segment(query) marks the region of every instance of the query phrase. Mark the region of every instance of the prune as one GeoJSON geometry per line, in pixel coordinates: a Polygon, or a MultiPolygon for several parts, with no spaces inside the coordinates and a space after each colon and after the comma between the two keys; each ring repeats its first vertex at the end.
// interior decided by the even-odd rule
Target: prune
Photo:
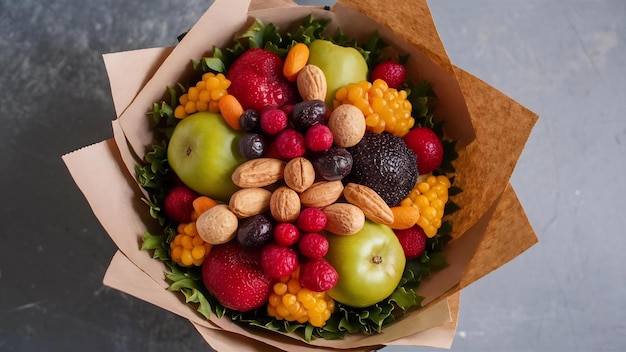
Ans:
{"type": "Polygon", "coordinates": [[[237,233],[237,240],[239,244],[246,248],[259,248],[270,241],[273,235],[273,225],[271,219],[265,214],[258,214],[247,219],[240,224],[237,233]]]}
{"type": "Polygon", "coordinates": [[[247,132],[260,132],[260,112],[256,110],[252,109],[246,109],[240,117],[240,124],[243,130],[247,132]]]}
{"type": "Polygon", "coordinates": [[[291,115],[291,121],[295,129],[301,132],[305,131],[310,127],[318,123],[325,124],[328,118],[328,111],[324,102],[320,100],[309,100],[296,103],[293,107],[291,115]]]}
{"type": "Polygon", "coordinates": [[[327,181],[333,181],[340,180],[349,174],[352,168],[353,161],[352,156],[346,149],[334,146],[323,152],[319,153],[314,156],[312,161],[316,174],[327,181]]]}
{"type": "Polygon", "coordinates": [[[254,133],[245,133],[239,138],[238,145],[238,149],[240,154],[244,157],[248,159],[253,159],[262,157],[268,148],[268,144],[264,136],[260,134],[254,133]]]}

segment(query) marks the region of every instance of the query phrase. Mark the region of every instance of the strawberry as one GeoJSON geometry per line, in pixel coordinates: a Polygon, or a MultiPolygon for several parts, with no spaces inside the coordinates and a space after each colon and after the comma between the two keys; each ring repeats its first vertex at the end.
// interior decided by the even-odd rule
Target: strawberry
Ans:
{"type": "Polygon", "coordinates": [[[393,61],[384,61],[375,66],[371,74],[371,81],[373,82],[377,79],[381,79],[386,82],[389,87],[396,89],[400,89],[403,83],[406,78],[406,70],[403,65],[393,61]]]}
{"type": "Polygon", "coordinates": [[[244,109],[254,109],[260,111],[267,106],[280,106],[286,103],[291,103],[295,102],[297,95],[297,87],[292,83],[287,80],[283,74],[283,61],[278,55],[263,49],[255,48],[247,51],[234,61],[227,72],[227,78],[232,83],[227,91],[238,99],[244,109]]]}
{"type": "Polygon", "coordinates": [[[186,186],[181,184],[176,186],[170,190],[164,201],[164,210],[169,217],[176,222],[181,223],[187,223],[191,221],[191,216],[193,209],[193,200],[199,195],[186,186]]]}
{"type": "Polygon", "coordinates": [[[406,259],[412,259],[418,257],[422,255],[425,249],[426,245],[427,236],[423,230],[419,225],[415,225],[412,227],[407,229],[399,230],[394,230],[394,234],[395,233],[404,251],[406,259]]]}
{"type": "Polygon", "coordinates": [[[208,291],[225,307],[239,311],[245,312],[259,308],[266,304],[274,281],[271,277],[264,273],[261,267],[261,260],[260,251],[244,249],[235,241],[230,241],[224,244],[213,246],[202,266],[202,280],[208,291]]]}
{"type": "Polygon", "coordinates": [[[405,135],[404,140],[408,147],[413,150],[417,157],[417,162],[418,172],[421,174],[427,174],[437,169],[443,160],[443,146],[440,139],[434,131],[426,127],[417,127],[410,131],[405,135]]]}

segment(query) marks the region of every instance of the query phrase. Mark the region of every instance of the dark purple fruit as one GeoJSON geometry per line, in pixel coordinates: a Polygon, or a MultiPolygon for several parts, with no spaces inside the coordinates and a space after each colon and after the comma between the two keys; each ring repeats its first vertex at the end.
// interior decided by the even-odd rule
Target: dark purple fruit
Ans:
{"type": "Polygon", "coordinates": [[[358,144],[353,147],[348,148],[353,157],[353,164],[351,173],[346,177],[346,181],[364,185],[371,188],[382,197],[389,206],[395,206],[408,195],[415,185],[418,175],[416,156],[403,140],[386,132],[380,133],[367,132],[358,144]]]}
{"type": "Polygon", "coordinates": [[[249,159],[253,159],[262,157],[267,150],[268,144],[264,136],[260,134],[254,133],[245,133],[239,138],[238,145],[238,149],[241,155],[245,158],[249,159]]]}
{"type": "Polygon", "coordinates": [[[250,217],[241,223],[237,231],[237,240],[239,244],[246,248],[260,248],[271,240],[273,235],[273,226],[272,222],[268,216],[264,214],[260,214],[250,217]]]}
{"type": "Polygon", "coordinates": [[[240,124],[243,130],[247,132],[260,132],[260,112],[256,110],[252,109],[246,109],[240,117],[240,124]]]}
{"type": "Polygon", "coordinates": [[[320,100],[309,100],[296,103],[293,107],[291,115],[291,121],[295,129],[301,132],[305,131],[310,127],[316,124],[322,123],[322,124],[326,123],[328,116],[328,111],[324,102],[320,100]]]}
{"type": "Polygon", "coordinates": [[[340,180],[349,174],[352,168],[353,161],[352,156],[346,149],[334,146],[325,151],[317,154],[313,158],[312,163],[314,167],[316,175],[321,177],[327,181],[333,181],[340,180]]]}

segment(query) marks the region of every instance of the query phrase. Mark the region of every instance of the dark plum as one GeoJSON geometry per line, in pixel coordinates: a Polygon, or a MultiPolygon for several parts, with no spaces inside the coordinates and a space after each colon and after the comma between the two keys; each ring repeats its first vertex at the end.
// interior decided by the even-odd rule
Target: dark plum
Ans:
{"type": "Polygon", "coordinates": [[[242,247],[249,248],[260,248],[271,240],[273,236],[273,224],[270,218],[265,214],[258,214],[243,221],[239,226],[237,233],[237,240],[242,247]]]}
{"type": "Polygon", "coordinates": [[[351,154],[344,148],[333,146],[327,150],[316,154],[313,158],[312,163],[314,167],[316,174],[327,181],[333,181],[340,180],[349,174],[352,168],[353,160],[351,154]]]}
{"type": "Polygon", "coordinates": [[[296,103],[293,107],[291,114],[291,121],[295,129],[301,132],[305,131],[312,126],[320,123],[325,124],[328,118],[328,110],[324,102],[320,100],[309,100],[296,103]]]}
{"type": "Polygon", "coordinates": [[[256,110],[252,109],[248,109],[244,111],[240,117],[240,124],[243,130],[247,132],[261,132],[260,125],[260,112],[256,110]]]}
{"type": "Polygon", "coordinates": [[[239,138],[238,145],[238,149],[240,154],[244,157],[248,159],[252,159],[259,158],[263,156],[267,150],[268,144],[264,136],[260,134],[254,133],[245,133],[239,138]]]}

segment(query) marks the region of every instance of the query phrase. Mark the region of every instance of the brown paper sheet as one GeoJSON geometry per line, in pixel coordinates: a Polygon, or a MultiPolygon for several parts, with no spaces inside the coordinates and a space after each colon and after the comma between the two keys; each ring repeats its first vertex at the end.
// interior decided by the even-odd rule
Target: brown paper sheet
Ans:
{"type": "Polygon", "coordinates": [[[163,287],[161,283],[148,276],[119,250],[114,256],[105,274],[103,281],[105,285],[116,289],[155,305],[163,308],[171,312],[187,318],[194,324],[205,328],[216,329],[220,328],[199,316],[191,305],[185,304],[184,300],[178,295],[173,294],[163,287]]]}
{"type": "MultiPolygon", "coordinates": [[[[452,219],[456,232],[455,239],[448,248],[450,267],[434,276],[421,290],[427,293],[427,306],[386,329],[385,333],[371,337],[351,336],[343,341],[315,341],[311,347],[320,345],[327,349],[372,349],[385,344],[407,344],[449,348],[453,340],[458,310],[459,290],[514,258],[536,242],[536,237],[508,180],[537,116],[477,78],[451,64],[440,41],[425,1],[417,1],[391,24],[384,14],[391,6],[373,1],[340,0],[332,12],[310,7],[295,6],[289,1],[274,0],[271,5],[287,6],[279,11],[268,9],[260,2],[217,0],[176,48],[163,48],[105,55],[105,62],[110,79],[113,98],[119,118],[112,124],[115,138],[63,156],[66,164],[96,215],[123,255],[116,255],[106,276],[105,283],[188,318],[213,347],[219,350],[233,345],[220,342],[224,336],[236,337],[241,350],[261,350],[270,345],[286,350],[309,347],[297,339],[278,334],[244,328],[229,321],[213,319],[208,323],[173,294],[164,290],[163,265],[139,249],[141,234],[155,225],[140,199],[142,195],[134,178],[134,162],[153,141],[145,113],[164,96],[165,87],[185,79],[190,70],[190,60],[201,57],[209,48],[197,44],[201,33],[203,42],[221,46],[253,16],[280,25],[310,13],[331,18],[349,35],[363,35],[359,28],[378,29],[382,37],[411,53],[410,72],[433,82],[445,108],[438,111],[446,121],[446,133],[463,141],[457,166],[457,182],[465,191],[454,199],[463,209],[452,219]],[[139,290],[136,285],[126,284],[135,274],[144,276],[140,279],[151,284],[153,290],[139,290]],[[256,11],[246,15],[249,6],[256,11]],[[431,324],[412,324],[430,320],[431,324]],[[93,178],[94,172],[104,177],[93,178]],[[112,210],[110,204],[120,205],[112,210]]],[[[408,6],[399,0],[391,0],[399,9],[408,6]]]]}
{"type": "Polygon", "coordinates": [[[129,105],[141,89],[154,74],[160,65],[171,52],[172,48],[159,50],[159,55],[154,55],[154,49],[143,49],[102,55],[104,62],[109,71],[120,72],[124,72],[125,80],[110,80],[110,87],[113,94],[113,101],[116,113],[116,116],[120,116],[129,105]],[[141,66],[137,61],[141,59],[141,66]],[[143,69],[136,69],[139,67],[143,69]]]}

